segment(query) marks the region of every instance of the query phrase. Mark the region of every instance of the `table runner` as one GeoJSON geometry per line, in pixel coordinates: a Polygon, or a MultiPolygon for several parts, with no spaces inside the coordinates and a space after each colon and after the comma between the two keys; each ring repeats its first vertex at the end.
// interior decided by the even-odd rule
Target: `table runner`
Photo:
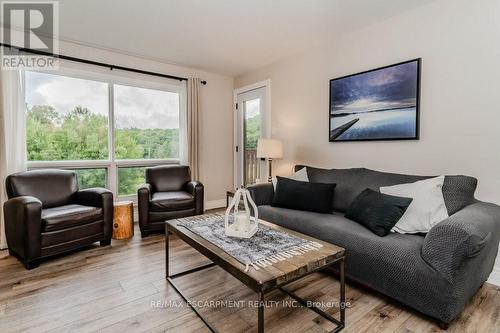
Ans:
{"type": "Polygon", "coordinates": [[[245,265],[245,273],[251,267],[257,270],[264,268],[273,264],[305,253],[313,250],[317,250],[323,246],[322,244],[291,235],[285,232],[273,229],[263,224],[259,224],[257,233],[251,238],[247,239],[225,236],[224,215],[220,214],[208,214],[178,219],[178,225],[186,228],[220,248],[240,262],[245,265]]]}

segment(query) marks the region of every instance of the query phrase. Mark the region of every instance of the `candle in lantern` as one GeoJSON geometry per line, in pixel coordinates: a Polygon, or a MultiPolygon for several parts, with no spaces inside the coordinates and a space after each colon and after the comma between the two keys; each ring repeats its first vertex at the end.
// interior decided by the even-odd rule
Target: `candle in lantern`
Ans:
{"type": "Polygon", "coordinates": [[[240,231],[246,231],[247,223],[247,216],[245,212],[241,211],[240,211],[235,214],[235,225],[237,230],[240,231]]]}

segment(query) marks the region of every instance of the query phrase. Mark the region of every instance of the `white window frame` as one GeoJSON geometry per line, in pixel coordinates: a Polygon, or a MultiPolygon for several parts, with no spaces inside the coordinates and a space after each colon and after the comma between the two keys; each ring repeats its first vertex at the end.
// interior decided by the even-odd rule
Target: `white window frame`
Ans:
{"type": "MultiPolygon", "coordinates": [[[[27,161],[27,165],[28,169],[44,169],[48,168],[73,169],[106,169],[106,187],[113,192],[115,200],[131,200],[137,203],[137,194],[118,196],[118,169],[126,167],[148,167],[167,164],[180,164],[180,158],[158,159],[115,160],[114,141],[115,124],[114,113],[114,85],[122,85],[140,88],[151,89],[179,94],[179,135],[182,136],[183,118],[182,114],[186,109],[183,104],[186,100],[182,83],[177,85],[169,82],[148,81],[121,75],[111,75],[107,73],[101,73],[84,70],[69,68],[61,68],[55,72],[29,70],[32,72],[36,72],[92,81],[108,84],[108,159],[104,160],[73,160],[51,161],[27,161]]],[[[179,139],[179,156],[188,152],[181,152],[182,146],[180,137],[179,139]]]]}

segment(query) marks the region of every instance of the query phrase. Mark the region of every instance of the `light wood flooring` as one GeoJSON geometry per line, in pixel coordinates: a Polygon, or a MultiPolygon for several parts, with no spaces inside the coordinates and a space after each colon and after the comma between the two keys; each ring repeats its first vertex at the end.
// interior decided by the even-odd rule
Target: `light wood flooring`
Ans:
{"type": "MultiPolygon", "coordinates": [[[[107,247],[92,246],[86,249],[42,263],[40,267],[28,272],[15,258],[7,256],[6,251],[0,251],[0,332],[168,332],[209,332],[190,308],[180,305],[181,298],[166,282],[164,276],[164,236],[159,234],[142,240],[137,229],[135,237],[128,241],[112,241],[112,245],[107,247]]],[[[346,295],[352,306],[347,309],[347,326],[342,332],[440,332],[435,322],[385,297],[347,284],[346,295]]],[[[256,295],[237,280],[217,267],[176,279],[192,298],[198,301],[234,301],[233,305],[239,300],[248,301],[257,300],[256,295]]],[[[461,315],[449,328],[447,332],[500,332],[500,288],[486,283],[461,315]]],[[[268,295],[267,300],[282,302],[266,310],[266,332],[326,332],[333,327],[309,309],[286,307],[286,301],[292,301],[278,291],[268,295]]],[[[249,307],[219,307],[202,309],[220,331],[234,333],[256,331],[257,309],[249,307]]],[[[339,284],[335,278],[321,273],[316,273],[289,286],[301,296],[320,301],[338,300],[339,284]]],[[[204,263],[207,260],[178,239],[172,239],[172,273],[204,263]]]]}

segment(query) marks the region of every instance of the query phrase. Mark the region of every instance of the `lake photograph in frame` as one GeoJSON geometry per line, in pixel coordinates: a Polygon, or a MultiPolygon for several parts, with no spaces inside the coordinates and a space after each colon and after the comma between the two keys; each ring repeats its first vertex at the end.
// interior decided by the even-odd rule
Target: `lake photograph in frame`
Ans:
{"type": "Polygon", "coordinates": [[[417,140],[419,136],[419,106],[420,84],[420,70],[421,58],[408,61],[330,80],[329,142],[348,141],[395,140],[417,140]]]}

